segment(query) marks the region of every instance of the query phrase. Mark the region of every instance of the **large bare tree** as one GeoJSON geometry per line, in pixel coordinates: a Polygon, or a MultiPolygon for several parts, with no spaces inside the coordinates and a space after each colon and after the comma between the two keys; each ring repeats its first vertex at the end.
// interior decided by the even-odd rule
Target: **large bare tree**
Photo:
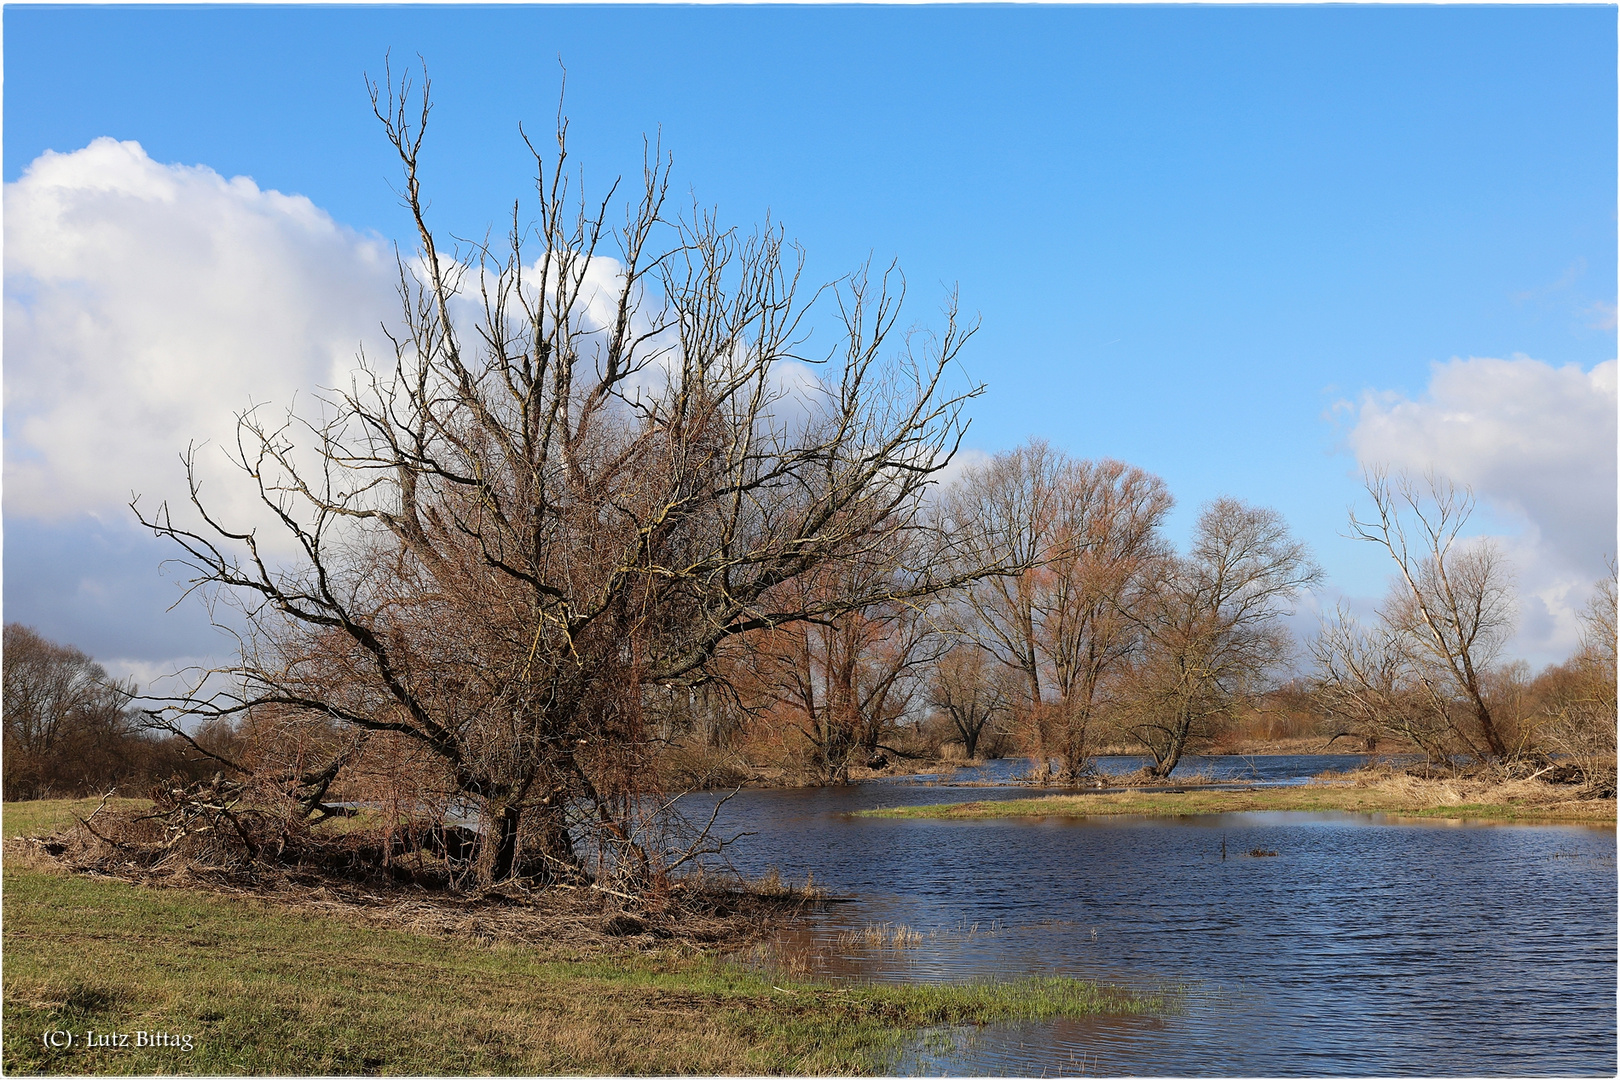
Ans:
{"type": "Polygon", "coordinates": [[[1134,663],[1130,684],[1122,692],[1124,729],[1153,756],[1149,774],[1162,778],[1172,774],[1192,740],[1212,733],[1214,723],[1247,701],[1291,652],[1292,639],[1281,620],[1299,593],[1320,581],[1321,572],[1303,543],[1292,537],[1278,512],[1221,497],[1202,511],[1188,556],[1166,560],[1156,574],[1151,591],[1131,611],[1143,637],[1143,650],[1134,663]]]}
{"type": "MultiPolygon", "coordinates": [[[[251,411],[239,423],[238,463],[297,557],[278,562],[260,532],[217,518],[192,477],[190,519],[162,506],[141,520],[182,548],[197,583],[241,604],[245,629],[240,659],[202,690],[153,710],[160,723],[180,731],[196,720],[275,710],[416,745],[439,769],[442,801],[472,801],[483,823],[482,879],[554,878],[613,869],[644,878],[657,869],[649,813],[667,804],[652,791],[643,695],[713,679],[716,650],[737,636],[930,595],[986,569],[949,551],[952,537],[927,530],[918,499],[957,448],[972,387],[948,391],[947,375],[972,330],[958,324],[952,301],[938,334],[901,328],[899,276],[858,273],[806,297],[799,281],[802,260],[777,230],[743,235],[696,211],[677,218],[666,207],[670,163],[652,150],[618,229],[608,223],[618,188],[589,203],[568,164],[565,121],[549,154],[532,143],[538,192],[531,226],[514,207],[506,243],[451,250],[429,223],[419,167],[430,108],[426,79],[373,86],[374,110],[403,168],[402,200],[415,226],[417,249],[399,260],[401,319],[387,363],[364,362],[351,388],[327,395],[325,416],[269,425],[251,411]],[[826,572],[904,552],[881,576],[826,572]],[[812,573],[847,588],[796,589],[812,573]],[[815,353],[811,328],[833,337],[815,353]]],[[[340,772],[352,745],[287,776],[305,794],[340,772]]]]}
{"type": "Polygon", "coordinates": [[[1133,649],[1140,635],[1126,613],[1150,568],[1164,555],[1159,529],[1173,502],[1162,481],[1142,470],[1113,460],[1075,461],[1038,439],[966,472],[944,503],[964,554],[978,560],[1005,558],[1017,568],[1015,573],[985,578],[964,592],[957,605],[956,629],[1021,676],[1026,688],[1020,710],[1027,739],[1041,776],[1054,756],[1059,760],[1059,776],[1073,782],[1090,764],[1094,723],[1110,678],[1133,649]]]}
{"type": "Polygon", "coordinates": [[[1057,751],[1061,780],[1076,782],[1090,765],[1099,713],[1107,702],[1111,681],[1140,644],[1140,635],[1131,615],[1151,588],[1150,576],[1164,565],[1168,550],[1158,532],[1174,501],[1160,479],[1135,467],[1113,460],[1075,462],[1066,470],[1060,490],[1057,538],[1050,558],[1035,571],[1034,605],[1038,620],[1037,644],[1047,662],[1054,699],[1045,710],[1049,735],[1043,742],[1057,751]]]}
{"type": "MultiPolygon", "coordinates": [[[[1396,567],[1397,578],[1379,613],[1385,652],[1398,657],[1437,721],[1443,722],[1463,749],[1478,758],[1505,758],[1511,749],[1488,702],[1487,673],[1514,628],[1513,574],[1500,552],[1489,540],[1460,537],[1474,509],[1473,495],[1432,472],[1419,480],[1404,474],[1393,478],[1375,469],[1364,478],[1374,511],[1367,519],[1350,512],[1351,535],[1384,549],[1396,567]]],[[[1347,670],[1348,659],[1341,656],[1338,668],[1347,670]]],[[[1336,671],[1330,659],[1327,671],[1336,671]]]]}
{"type": "Polygon", "coordinates": [[[1049,560],[1057,537],[1061,487],[1068,459],[1038,438],[968,470],[946,492],[941,510],[948,531],[958,538],[958,554],[967,566],[997,562],[1017,568],[1015,573],[985,577],[961,595],[957,624],[1001,663],[1019,673],[1025,684],[1025,713],[1037,712],[1043,698],[1043,678],[1038,639],[1035,591],[1031,570],[1049,560]]]}

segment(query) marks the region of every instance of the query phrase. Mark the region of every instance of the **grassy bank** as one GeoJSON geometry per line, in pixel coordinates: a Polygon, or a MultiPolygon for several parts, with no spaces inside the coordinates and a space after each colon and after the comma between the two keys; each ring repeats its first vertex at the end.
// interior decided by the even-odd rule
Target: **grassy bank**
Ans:
{"type": "MultiPolygon", "coordinates": [[[[886,1071],[921,1029],[1056,1017],[1163,1011],[1167,1003],[1087,982],[1059,979],[971,985],[835,986],[773,977],[685,948],[643,942],[606,948],[569,942],[496,943],[381,928],[353,919],[200,890],[139,887],[120,881],[63,873],[9,845],[4,876],[4,1071],[8,1073],[505,1074],[845,1073],[886,1071]],[[127,1048],[82,1045],[90,1032],[130,1034],[127,1048]],[[141,1031],[192,1047],[136,1046],[141,1031]],[[42,1037],[55,1030],[73,1034],[76,1046],[47,1046],[42,1037]]],[[[68,816],[67,804],[5,804],[4,830],[8,838],[68,816]]]]}
{"type": "Polygon", "coordinates": [[[1286,787],[1217,790],[1193,788],[1177,791],[1148,788],[1117,792],[943,804],[863,811],[866,816],[960,820],[1029,817],[1090,817],[1116,815],[1175,816],[1257,811],[1335,811],[1382,814],[1411,819],[1452,819],[1531,823],[1615,823],[1616,800],[1578,800],[1568,788],[1531,781],[1497,783],[1462,780],[1424,780],[1402,776],[1384,776],[1286,787]]]}

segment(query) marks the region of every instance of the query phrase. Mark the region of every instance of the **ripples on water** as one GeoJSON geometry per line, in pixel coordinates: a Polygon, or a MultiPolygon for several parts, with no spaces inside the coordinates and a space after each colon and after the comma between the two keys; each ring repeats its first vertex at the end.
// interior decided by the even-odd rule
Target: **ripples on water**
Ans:
{"type": "Polygon", "coordinates": [[[723,809],[726,827],[754,830],[729,851],[738,870],[753,877],[775,866],[790,881],[805,879],[860,898],[818,920],[783,946],[826,977],[898,980],[1061,974],[1144,987],[1185,986],[1185,1012],[1161,1018],[1065,1020],[963,1033],[955,1053],[916,1051],[898,1065],[902,1072],[1289,1075],[1614,1075],[1616,1067],[1616,866],[1613,828],[1388,824],[1364,816],[1279,813],[1152,819],[931,821],[853,818],[848,812],[867,807],[1028,795],[1027,789],[949,789],[884,782],[844,789],[745,791],[723,809]],[[851,944],[849,931],[883,921],[908,925],[924,935],[909,949],[871,949],[851,944]],[[1264,859],[1243,854],[1257,848],[1278,853],[1264,859]]]}
{"type": "MultiPolygon", "coordinates": [[[[1313,775],[1327,771],[1340,772],[1359,769],[1375,760],[1397,762],[1418,760],[1412,757],[1391,757],[1386,755],[1338,754],[1334,755],[1212,755],[1186,759],[1173,776],[1177,781],[1255,782],[1273,786],[1284,786],[1307,783],[1313,775]]],[[[880,783],[936,782],[944,784],[1017,783],[1026,779],[1031,770],[1031,761],[1025,758],[1003,758],[924,777],[897,777],[880,783]]],[[[1096,759],[1094,763],[1099,779],[1124,776],[1137,772],[1153,762],[1146,756],[1110,756],[1096,759]]]]}

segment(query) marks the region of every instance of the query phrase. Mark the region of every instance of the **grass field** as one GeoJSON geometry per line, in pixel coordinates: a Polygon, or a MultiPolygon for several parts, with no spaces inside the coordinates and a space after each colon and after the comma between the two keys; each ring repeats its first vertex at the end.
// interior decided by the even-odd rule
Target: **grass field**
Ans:
{"type": "MultiPolygon", "coordinates": [[[[352,920],[285,909],[260,900],[62,873],[8,846],[4,877],[4,1070],[6,1074],[165,1073],[222,1074],[471,1074],[882,1073],[926,1029],[1055,1017],[1166,1011],[1175,1003],[1067,978],[986,984],[835,986],[774,977],[682,947],[581,949],[564,940],[542,946],[493,944],[368,926],[352,920]],[[92,1033],[130,1035],[128,1047],[91,1047],[92,1033]],[[136,1046],[140,1031],[188,1046],[136,1046]]],[[[95,807],[94,802],[4,805],[5,836],[37,834],[95,807]]]]}
{"type": "Polygon", "coordinates": [[[1333,811],[1383,814],[1399,818],[1496,821],[1506,823],[1568,823],[1615,824],[1617,802],[1613,799],[1578,800],[1566,789],[1527,780],[1495,784],[1464,780],[1425,780],[1400,776],[1335,783],[1313,783],[1299,786],[1225,790],[1190,788],[1179,792],[1145,788],[1116,792],[863,810],[865,816],[964,820],[1027,817],[1089,817],[1119,815],[1178,816],[1257,811],[1333,811]]]}

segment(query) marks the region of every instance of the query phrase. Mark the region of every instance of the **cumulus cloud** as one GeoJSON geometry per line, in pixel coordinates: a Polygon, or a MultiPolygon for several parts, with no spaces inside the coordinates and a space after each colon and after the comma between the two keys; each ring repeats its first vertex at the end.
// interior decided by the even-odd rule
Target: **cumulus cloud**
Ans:
{"type": "Polygon", "coordinates": [[[1543,660],[1566,656],[1578,641],[1578,613],[1616,544],[1617,364],[1611,360],[1586,371],[1575,365],[1556,367],[1523,356],[1508,360],[1475,358],[1434,365],[1428,390],[1416,400],[1392,393],[1367,393],[1359,404],[1348,441],[1360,464],[1418,471],[1431,469],[1470,489],[1501,520],[1518,527],[1501,541],[1517,568],[1520,588],[1520,629],[1515,651],[1543,660]]]}
{"type": "MultiPolygon", "coordinates": [[[[137,528],[126,504],[137,493],[149,513],[160,500],[183,504],[187,493],[180,453],[198,443],[198,467],[209,509],[234,527],[267,523],[252,486],[225,456],[235,446],[237,413],[262,404],[266,423],[293,406],[306,418],[320,412],[315,396],[325,387],[348,388],[360,352],[392,357],[380,326],[397,321],[396,266],[389,243],[343,226],[306,198],[262,188],[246,177],[226,178],[208,167],[158,163],[137,143],[102,138],[73,153],[46,152],[4,189],[6,613],[149,683],[156,673],[217,651],[222,645],[199,605],[165,615],[185,571],[160,575],[158,563],[176,552],[137,528]]],[[[598,256],[587,269],[575,315],[587,364],[612,325],[624,268],[612,257],[598,256]]],[[[635,324],[654,360],[630,389],[656,393],[668,380],[676,331],[656,333],[648,311],[635,324]]],[[[798,415],[822,388],[810,366],[790,361],[775,372],[780,408],[798,415]]],[[[451,313],[469,343],[477,340],[479,268],[470,267],[451,313]]],[[[292,550],[283,531],[273,524],[260,535],[268,554],[292,550]]],[[[543,285],[537,264],[526,278],[531,293],[543,285]]]]}
{"type": "Polygon", "coordinates": [[[46,153],[4,190],[6,618],[30,622],[52,638],[81,646],[124,672],[145,676],[221,648],[199,604],[168,614],[180,591],[158,564],[175,553],[137,529],[125,504],[137,492],[149,510],[160,500],[184,501],[185,481],[179,455],[189,443],[211,443],[198,456],[209,501],[231,521],[253,520],[253,493],[225,461],[223,449],[234,445],[235,415],[253,404],[309,406],[317,388],[345,384],[363,343],[395,309],[392,253],[384,242],[343,227],[305,198],[262,189],[245,177],[227,179],[208,168],[155,163],[137,143],[102,138],[73,153],[46,153]]]}
{"type": "MultiPolygon", "coordinates": [[[[75,153],[45,153],[5,190],[5,507],[7,513],[56,522],[81,513],[121,518],[132,491],[156,497],[184,494],[177,454],[191,441],[233,445],[235,414],[256,402],[288,407],[297,395],[344,383],[362,343],[393,310],[391,252],[381,241],[340,226],[307,199],[262,189],[245,177],[227,179],[208,168],[155,163],[137,143],[101,138],[75,153]]],[[[211,489],[225,499],[245,499],[216,450],[201,455],[211,489]]]]}

